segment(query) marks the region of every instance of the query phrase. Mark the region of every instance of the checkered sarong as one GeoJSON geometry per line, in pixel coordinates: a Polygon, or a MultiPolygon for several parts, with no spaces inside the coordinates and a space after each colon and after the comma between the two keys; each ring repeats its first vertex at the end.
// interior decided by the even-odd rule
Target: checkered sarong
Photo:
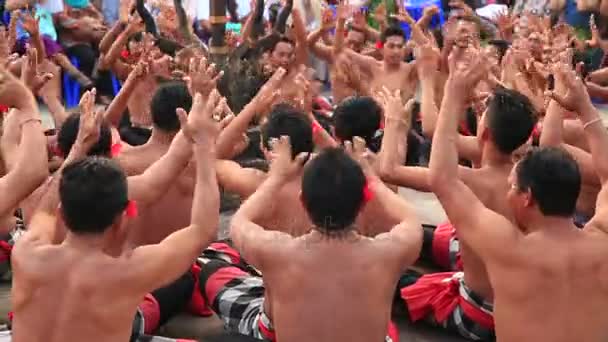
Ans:
{"type": "Polygon", "coordinates": [[[176,339],[158,336],[146,335],[144,333],[145,324],[145,320],[142,312],[138,309],[135,317],[133,323],[133,327],[132,334],[130,342],[195,342],[194,340],[176,339]]]}

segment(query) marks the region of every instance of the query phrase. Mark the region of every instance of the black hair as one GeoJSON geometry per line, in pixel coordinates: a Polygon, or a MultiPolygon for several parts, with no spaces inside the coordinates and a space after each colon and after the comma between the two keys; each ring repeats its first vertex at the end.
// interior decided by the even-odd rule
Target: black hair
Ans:
{"type": "Polygon", "coordinates": [[[313,152],[314,146],[311,123],[303,112],[290,105],[284,103],[275,105],[272,109],[267,121],[262,127],[261,132],[263,144],[266,149],[270,149],[270,140],[274,138],[278,139],[282,136],[289,136],[292,149],[292,156],[294,157],[303,152],[313,152]]]}
{"type": "Polygon", "coordinates": [[[381,42],[386,44],[386,40],[390,37],[397,36],[401,37],[405,39],[405,33],[401,27],[397,26],[389,26],[382,32],[381,37],[381,42]]]}
{"type": "Polygon", "coordinates": [[[295,42],[288,38],[288,37],[281,35],[277,40],[273,41],[271,46],[270,47],[269,51],[272,52],[274,51],[279,43],[286,43],[292,46],[293,47],[295,47],[295,42]]]}
{"type": "Polygon", "coordinates": [[[301,188],[303,204],[311,220],[315,224],[315,229],[328,234],[352,229],[352,225],[364,203],[364,188],[366,184],[366,179],[361,167],[340,148],[329,148],[324,150],[317,156],[309,162],[304,171],[301,188]]]}
{"type": "MultiPolygon", "coordinates": [[[[66,118],[58,132],[57,137],[57,146],[59,150],[64,157],[68,155],[72,147],[76,140],[78,134],[80,121],[80,113],[74,113],[66,118]]],[[[92,156],[103,156],[110,157],[111,155],[112,135],[110,127],[106,121],[101,124],[99,138],[96,144],[88,151],[87,155],[92,156]]]]}
{"type": "Polygon", "coordinates": [[[143,41],[143,32],[139,31],[141,32],[137,32],[129,36],[127,42],[127,49],[129,49],[129,43],[133,42],[137,42],[138,43],[143,41]]]}
{"type": "Polygon", "coordinates": [[[180,128],[180,124],[176,112],[176,108],[183,108],[186,112],[190,111],[192,104],[192,97],[189,92],[187,85],[181,81],[170,81],[159,86],[151,101],[151,111],[154,127],[166,132],[177,132],[180,128]]]}
{"type": "Polygon", "coordinates": [[[501,63],[503,58],[510,46],[509,42],[505,40],[496,39],[494,40],[489,40],[488,44],[496,48],[498,52],[498,55],[499,63],[501,63]]]}
{"type": "Polygon", "coordinates": [[[128,204],[127,180],[124,172],[116,162],[109,158],[93,156],[72,163],[64,168],[59,187],[59,192],[64,220],[68,229],[75,234],[100,234],[110,227],[118,216],[124,211],[128,204]]]}
{"type": "Polygon", "coordinates": [[[367,96],[353,96],[345,99],[335,108],[333,117],[334,121],[335,134],[337,138],[343,141],[350,141],[356,136],[363,138],[369,144],[373,139],[377,131],[380,127],[381,116],[383,111],[379,104],[372,98],[367,96]]]}
{"type": "Polygon", "coordinates": [[[537,204],[541,213],[546,216],[570,217],[575,213],[577,200],[581,189],[581,176],[577,162],[564,149],[550,147],[548,148],[535,148],[528,152],[519,162],[516,167],[517,186],[520,191],[530,191],[533,199],[537,204]]]}
{"type": "Polygon", "coordinates": [[[491,135],[491,139],[501,153],[510,154],[528,140],[536,123],[536,115],[535,110],[530,100],[522,94],[516,91],[499,87],[494,92],[489,101],[484,124],[488,128],[491,135]]]}

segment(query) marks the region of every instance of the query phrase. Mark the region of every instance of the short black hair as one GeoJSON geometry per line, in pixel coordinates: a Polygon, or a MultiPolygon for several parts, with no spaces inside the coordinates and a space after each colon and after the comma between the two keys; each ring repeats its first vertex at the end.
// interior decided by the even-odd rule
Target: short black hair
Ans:
{"type": "Polygon", "coordinates": [[[494,40],[489,40],[488,44],[496,48],[498,52],[499,62],[503,62],[502,61],[503,58],[510,46],[509,42],[505,40],[496,39],[494,40]]]}
{"type": "Polygon", "coordinates": [[[292,156],[294,157],[301,153],[305,152],[309,153],[313,151],[314,147],[311,122],[303,112],[288,104],[282,103],[273,107],[267,121],[263,126],[261,130],[263,144],[265,148],[270,149],[270,140],[274,138],[278,139],[282,136],[289,136],[292,148],[292,156]]]}
{"type": "Polygon", "coordinates": [[[366,178],[360,166],[340,148],[329,148],[324,150],[307,164],[302,179],[302,200],[308,214],[316,229],[325,233],[333,233],[352,229],[352,225],[364,203],[364,188],[366,184],[366,178]]]}
{"type": "Polygon", "coordinates": [[[72,163],[64,168],[59,187],[59,194],[64,218],[67,228],[75,234],[100,234],[106,231],[127,206],[128,202],[127,180],[124,172],[116,162],[109,158],[93,156],[72,163]]]}
{"type": "Polygon", "coordinates": [[[368,96],[353,96],[345,99],[335,108],[333,117],[334,121],[335,134],[337,138],[343,141],[350,141],[356,136],[363,138],[369,145],[380,127],[381,116],[383,110],[377,102],[372,98],[368,96]]]}
{"type": "Polygon", "coordinates": [[[381,37],[381,42],[384,44],[389,37],[397,36],[402,37],[405,41],[405,33],[401,27],[392,25],[388,27],[382,32],[381,37]]]}
{"type": "Polygon", "coordinates": [[[489,130],[491,135],[491,139],[501,153],[510,154],[529,139],[536,123],[537,118],[535,110],[530,100],[524,95],[516,91],[499,87],[494,92],[489,100],[487,111],[484,123],[489,130]]]}
{"type": "MultiPolygon", "coordinates": [[[[79,131],[80,115],[79,113],[73,113],[66,118],[59,130],[57,134],[57,146],[62,155],[66,158],[76,140],[79,131]]],[[[101,125],[99,138],[96,144],[88,151],[87,155],[92,156],[103,156],[110,157],[111,155],[112,135],[110,125],[104,121],[101,125]]]]}
{"type": "Polygon", "coordinates": [[[279,38],[274,41],[270,49],[270,52],[273,52],[276,48],[279,43],[286,43],[292,46],[293,47],[295,47],[295,42],[287,37],[283,35],[282,34],[279,38]]]}
{"type": "Polygon", "coordinates": [[[517,185],[520,192],[529,190],[541,213],[546,216],[570,217],[575,214],[577,200],[581,189],[581,177],[578,165],[571,155],[561,148],[548,147],[550,148],[535,148],[530,151],[517,163],[516,170],[517,185]]]}
{"type": "Polygon", "coordinates": [[[158,87],[151,101],[151,111],[154,127],[166,132],[177,132],[180,128],[180,123],[176,113],[176,108],[182,108],[187,112],[191,110],[193,100],[185,83],[181,81],[172,81],[164,83],[158,87]]]}

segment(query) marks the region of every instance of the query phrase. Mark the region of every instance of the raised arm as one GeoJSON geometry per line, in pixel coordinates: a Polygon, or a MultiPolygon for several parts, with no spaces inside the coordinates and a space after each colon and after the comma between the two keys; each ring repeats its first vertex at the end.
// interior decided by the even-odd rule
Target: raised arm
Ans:
{"type": "Polygon", "coordinates": [[[0,68],[0,102],[18,110],[18,122],[21,132],[21,139],[18,149],[18,153],[13,167],[5,176],[0,179],[0,191],[3,195],[0,199],[0,217],[4,217],[8,214],[46,179],[48,172],[46,141],[37,104],[33,95],[22,82],[13,77],[8,70],[0,68]]]}
{"type": "Polygon", "coordinates": [[[200,94],[195,95],[194,102],[188,118],[186,127],[181,129],[193,142],[193,146],[196,162],[196,182],[192,207],[191,225],[173,233],[158,244],[139,247],[133,250],[132,254],[126,256],[134,266],[132,276],[140,282],[142,291],[158,288],[179,277],[191,264],[202,250],[216,237],[219,218],[219,192],[215,172],[215,140],[219,131],[219,125],[212,117],[217,111],[220,98],[218,91],[213,91],[205,105],[200,94]]]}
{"type": "Polygon", "coordinates": [[[269,210],[269,206],[272,206],[277,192],[300,172],[307,154],[301,154],[292,160],[291,147],[288,137],[284,136],[273,146],[273,151],[278,155],[272,164],[269,176],[266,180],[248,200],[244,202],[234,216],[231,222],[230,235],[236,247],[248,261],[263,271],[268,259],[268,251],[274,250],[290,240],[291,236],[284,233],[267,231],[255,222],[264,216],[269,210]]]}
{"type": "Polygon", "coordinates": [[[246,132],[254,118],[263,111],[267,110],[272,104],[277,95],[286,72],[284,68],[279,68],[260,90],[257,94],[230,123],[229,125],[222,130],[218,139],[217,146],[217,159],[229,159],[235,142],[239,141],[240,137],[246,132]]]}
{"type": "Polygon", "coordinates": [[[608,154],[605,147],[608,146],[608,133],[598,112],[593,105],[584,84],[572,69],[568,65],[562,64],[559,70],[556,69],[567,88],[567,92],[563,95],[556,92],[551,93],[552,98],[558,102],[565,108],[578,113],[579,119],[583,124],[584,131],[591,151],[591,155],[594,167],[602,185],[601,190],[597,197],[596,212],[593,218],[587,225],[598,228],[608,234],[608,154]]]}
{"type": "Polygon", "coordinates": [[[308,55],[307,34],[306,27],[300,11],[296,9],[292,10],[293,29],[296,42],[295,61],[295,66],[302,65],[306,65],[308,62],[308,55]]]}
{"type": "MultiPolygon", "coordinates": [[[[166,154],[160,159],[153,164],[143,173],[139,175],[128,177],[129,198],[144,206],[152,204],[163,196],[181,173],[187,166],[191,158],[192,154],[191,144],[181,131],[176,136],[166,154]]],[[[179,119],[185,119],[186,114],[182,112],[179,119]]]]}
{"type": "Polygon", "coordinates": [[[129,36],[137,31],[137,26],[140,25],[133,20],[128,23],[126,27],[118,36],[106,53],[102,53],[99,66],[100,70],[109,70],[113,66],[114,62],[118,60],[121,52],[125,47],[127,43],[129,36]]]}
{"type": "MultiPolygon", "coordinates": [[[[28,226],[28,230],[24,238],[20,240],[26,243],[33,243],[37,245],[45,245],[60,242],[55,238],[61,233],[57,231],[57,221],[56,216],[59,203],[59,198],[58,189],[63,170],[66,166],[86,156],[91,147],[98,141],[100,128],[103,118],[101,113],[90,110],[86,110],[81,115],[79,129],[75,142],[71,149],[69,154],[63,164],[46,185],[46,191],[39,202],[28,226]]],[[[90,102],[94,101],[94,95],[87,91],[83,96],[81,100],[81,106],[85,100],[90,102]]]]}
{"type": "Polygon", "coordinates": [[[310,49],[313,54],[329,63],[333,63],[333,50],[331,47],[319,42],[320,39],[328,34],[331,29],[335,27],[335,23],[333,19],[333,12],[329,9],[324,9],[322,16],[322,22],[320,27],[316,30],[308,34],[307,41],[308,48],[310,49]]]}
{"type": "Polygon", "coordinates": [[[107,108],[104,114],[104,118],[114,127],[118,127],[123,114],[128,105],[129,99],[137,87],[146,77],[150,71],[150,66],[146,61],[142,60],[137,65],[130,73],[119,92],[107,108]]]}
{"type": "Polygon", "coordinates": [[[486,72],[483,60],[479,52],[467,53],[456,47],[450,58],[450,76],[446,84],[444,98],[440,111],[437,128],[433,140],[430,164],[430,172],[429,179],[431,187],[445,210],[451,222],[456,228],[460,237],[464,241],[486,261],[506,256],[516,242],[517,232],[505,218],[488,209],[459,177],[458,172],[458,153],[456,144],[459,113],[463,113],[466,105],[465,100],[486,72]]]}
{"type": "MultiPolygon", "coordinates": [[[[277,20],[273,28],[273,30],[279,34],[285,34],[287,21],[288,17],[292,14],[293,8],[293,0],[286,0],[285,5],[281,10],[280,14],[278,15],[277,20]]],[[[292,17],[294,20],[296,19],[292,17]]],[[[295,25],[295,20],[294,23],[295,25]]]]}

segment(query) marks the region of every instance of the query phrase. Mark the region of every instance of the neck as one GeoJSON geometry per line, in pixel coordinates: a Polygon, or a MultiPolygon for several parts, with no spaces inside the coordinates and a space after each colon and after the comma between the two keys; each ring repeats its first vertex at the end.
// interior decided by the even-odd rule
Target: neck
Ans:
{"type": "Polygon", "coordinates": [[[64,241],[63,244],[67,245],[75,249],[87,251],[103,251],[105,248],[105,238],[103,234],[76,234],[68,232],[64,241]]]}
{"type": "Polygon", "coordinates": [[[165,146],[169,146],[172,142],[176,134],[177,133],[172,133],[164,132],[156,128],[152,129],[152,133],[150,138],[147,144],[161,145],[165,146]]]}
{"type": "Polygon", "coordinates": [[[315,226],[311,233],[312,236],[324,239],[335,240],[343,240],[352,239],[357,237],[356,229],[353,227],[346,228],[341,230],[333,231],[334,230],[329,230],[323,227],[319,227],[315,226]]]}
{"type": "Polygon", "coordinates": [[[544,230],[551,231],[552,234],[558,234],[566,232],[574,231],[579,230],[574,226],[572,217],[545,216],[540,213],[538,213],[529,218],[528,219],[526,224],[525,229],[527,233],[531,233],[540,231],[544,230]]]}
{"type": "Polygon", "coordinates": [[[398,70],[400,68],[401,64],[401,63],[394,64],[392,63],[385,62],[384,65],[385,69],[388,70],[398,70]]]}
{"type": "Polygon", "coordinates": [[[512,158],[511,160],[511,155],[506,155],[498,151],[495,146],[490,143],[485,143],[482,149],[482,158],[481,162],[482,166],[498,166],[513,165],[512,158]]]}

